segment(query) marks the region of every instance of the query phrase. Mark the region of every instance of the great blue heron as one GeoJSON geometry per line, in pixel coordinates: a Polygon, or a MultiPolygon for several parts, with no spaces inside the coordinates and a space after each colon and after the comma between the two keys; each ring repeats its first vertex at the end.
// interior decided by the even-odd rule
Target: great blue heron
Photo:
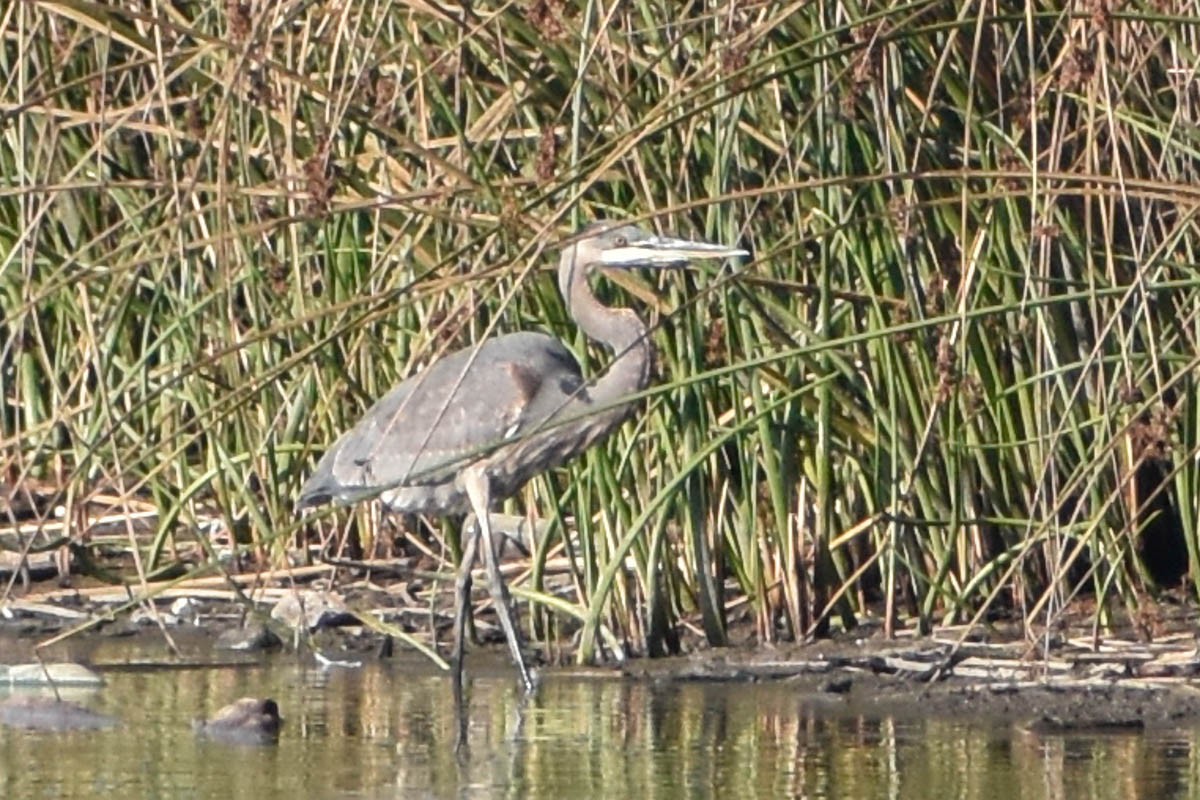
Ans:
{"type": "Polygon", "coordinates": [[[532,476],[568,461],[614,431],[635,409],[630,397],[648,386],[654,349],[644,324],[632,310],[605,308],[593,295],[587,279],[596,268],[684,266],[690,259],[744,256],[746,251],[722,245],[655,236],[636,227],[594,223],[562,251],[557,281],[569,313],[583,331],[615,352],[610,368],[595,382],[586,381],[577,362],[561,342],[543,333],[521,332],[493,338],[446,356],[392,389],[326,452],[300,491],[297,509],[333,502],[347,504],[377,496],[392,511],[441,515],[472,515],[475,523],[466,525],[462,559],[457,576],[453,659],[456,681],[461,684],[465,625],[470,606],[471,572],[481,537],[489,587],[512,656],[526,690],[532,688],[499,569],[488,514],[493,502],[513,496],[532,476]]]}

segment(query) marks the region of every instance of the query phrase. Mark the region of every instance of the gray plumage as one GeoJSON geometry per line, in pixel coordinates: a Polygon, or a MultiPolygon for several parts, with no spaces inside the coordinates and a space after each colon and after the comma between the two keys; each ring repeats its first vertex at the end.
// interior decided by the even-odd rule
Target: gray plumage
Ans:
{"type": "MultiPolygon", "coordinates": [[[[545,334],[521,332],[487,340],[477,348],[463,349],[441,359],[420,374],[396,386],[367,412],[363,419],[329,449],[303,488],[298,505],[302,507],[328,502],[351,503],[381,495],[390,509],[402,512],[451,515],[470,513],[466,492],[455,483],[460,469],[469,461],[495,458],[498,445],[529,449],[524,437],[534,429],[591,402],[577,363],[562,343],[545,334]]],[[[496,487],[495,496],[508,496],[496,487]]]]}
{"type": "Polygon", "coordinates": [[[492,503],[514,495],[534,475],[570,460],[616,429],[635,409],[629,398],[648,386],[654,349],[641,320],[632,311],[602,307],[590,290],[587,278],[596,267],[681,266],[692,258],[744,256],[742,250],[707,243],[657,237],[635,227],[593,224],[562,252],[558,283],[571,315],[587,335],[609,347],[615,356],[608,370],[595,382],[586,381],[576,360],[562,343],[546,334],[525,332],[496,337],[446,356],[390,391],[326,452],[299,493],[298,509],[331,502],[347,504],[378,496],[391,510],[444,515],[473,515],[477,522],[465,544],[459,576],[456,622],[456,666],[461,680],[462,623],[478,535],[482,534],[492,592],[514,657],[527,688],[532,685],[523,661],[494,558],[487,512],[492,503]]]}

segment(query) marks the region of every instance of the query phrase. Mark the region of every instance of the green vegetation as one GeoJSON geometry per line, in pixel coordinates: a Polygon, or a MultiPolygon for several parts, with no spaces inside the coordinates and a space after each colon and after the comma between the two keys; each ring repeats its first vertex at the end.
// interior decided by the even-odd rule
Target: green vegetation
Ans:
{"type": "Polygon", "coordinates": [[[69,510],[97,493],[152,502],[160,514],[157,532],[136,539],[143,575],[169,566],[198,519],[214,513],[256,553],[278,562],[301,535],[370,547],[385,536],[379,516],[366,508],[300,523],[290,501],[317,453],[393,383],[442,353],[496,332],[544,327],[565,338],[596,372],[605,362],[567,322],[550,273],[555,243],[592,218],[634,219],[754,249],[747,265],[612,287],[612,300],[651,305],[663,375],[638,421],[567,469],[534,481],[510,506],[556,522],[518,593],[558,620],[582,619],[584,657],[605,625],[641,653],[668,650],[680,619],[721,643],[734,616],[748,613],[761,640],[805,636],[870,615],[923,628],[1005,612],[1039,630],[1085,595],[1100,624],[1121,609],[1141,620],[1162,587],[1200,588],[1200,409],[1195,392],[1200,359],[1199,190],[1200,27],[1155,3],[1040,5],[923,2],[878,4],[528,0],[460,5],[434,2],[17,2],[0,13],[0,331],[0,462],[10,483],[49,482],[69,510]],[[577,591],[542,595],[542,561],[565,542],[577,591]]]}

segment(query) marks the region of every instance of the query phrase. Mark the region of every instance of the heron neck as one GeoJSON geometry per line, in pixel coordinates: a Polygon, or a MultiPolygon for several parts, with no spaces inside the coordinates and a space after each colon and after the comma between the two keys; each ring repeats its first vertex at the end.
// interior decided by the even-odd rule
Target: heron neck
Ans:
{"type": "Polygon", "coordinates": [[[593,398],[613,400],[642,390],[648,385],[654,350],[645,325],[632,310],[624,309],[611,309],[600,303],[593,294],[581,269],[573,270],[569,280],[563,282],[569,312],[586,336],[612,349],[614,359],[608,371],[596,383],[592,392],[593,398]]]}

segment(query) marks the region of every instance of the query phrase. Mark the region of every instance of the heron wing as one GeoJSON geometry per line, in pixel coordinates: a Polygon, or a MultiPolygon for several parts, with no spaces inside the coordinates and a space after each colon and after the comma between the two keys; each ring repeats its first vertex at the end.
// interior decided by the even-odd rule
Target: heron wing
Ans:
{"type": "Polygon", "coordinates": [[[299,505],[314,505],[331,500],[351,503],[397,486],[444,483],[466,465],[524,431],[532,429],[563,409],[581,390],[583,381],[578,364],[562,342],[540,333],[517,333],[488,340],[477,348],[466,348],[447,356],[395,387],[368,410],[360,422],[332,445],[302,489],[299,505]]]}

